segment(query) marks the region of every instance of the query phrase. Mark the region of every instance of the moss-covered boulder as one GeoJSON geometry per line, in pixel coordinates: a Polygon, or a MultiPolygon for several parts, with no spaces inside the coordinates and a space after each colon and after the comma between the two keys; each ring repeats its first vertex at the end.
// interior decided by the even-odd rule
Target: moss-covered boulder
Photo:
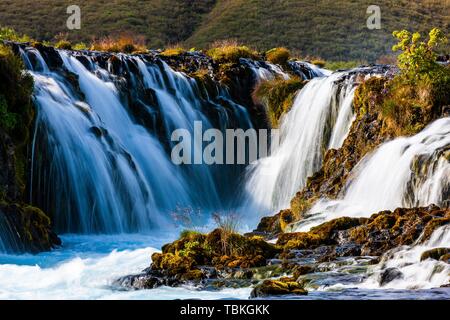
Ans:
{"type": "Polygon", "coordinates": [[[307,295],[308,293],[303,287],[300,283],[296,282],[294,278],[285,277],[278,280],[265,280],[254,288],[251,293],[251,298],[262,298],[272,296],[297,295],[307,295]]]}

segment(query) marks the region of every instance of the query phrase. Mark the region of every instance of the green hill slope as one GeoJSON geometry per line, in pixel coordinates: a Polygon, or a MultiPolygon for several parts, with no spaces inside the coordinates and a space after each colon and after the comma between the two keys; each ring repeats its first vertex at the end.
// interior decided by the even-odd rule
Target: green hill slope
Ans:
{"type": "Polygon", "coordinates": [[[379,0],[375,2],[381,7],[382,21],[382,30],[369,30],[366,25],[367,16],[366,9],[373,1],[359,0],[151,0],[76,0],[82,10],[82,30],[68,31],[65,26],[67,17],[66,10],[67,6],[75,2],[71,0],[40,0],[30,5],[30,0],[1,0],[0,5],[0,24],[12,27],[19,31],[40,39],[49,40],[59,33],[68,33],[69,39],[76,41],[88,41],[94,37],[126,33],[143,36],[151,47],[157,48],[168,44],[181,43],[188,47],[204,48],[216,40],[234,38],[262,50],[278,46],[285,46],[307,55],[315,55],[334,60],[351,60],[358,59],[371,61],[388,52],[393,42],[390,35],[393,30],[406,28],[412,30],[426,31],[433,27],[439,27],[444,30],[450,30],[450,0],[379,0]]]}

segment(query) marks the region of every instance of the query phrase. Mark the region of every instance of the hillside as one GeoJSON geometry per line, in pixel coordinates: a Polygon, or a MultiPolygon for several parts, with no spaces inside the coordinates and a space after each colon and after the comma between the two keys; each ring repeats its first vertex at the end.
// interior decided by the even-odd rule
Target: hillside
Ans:
{"type": "Polygon", "coordinates": [[[262,50],[278,46],[286,46],[305,55],[315,55],[331,60],[374,60],[384,54],[389,53],[392,43],[390,34],[393,30],[405,28],[424,32],[432,27],[438,27],[444,30],[450,29],[450,0],[382,0],[378,1],[382,11],[382,30],[368,30],[366,26],[367,8],[373,2],[364,0],[224,0],[149,0],[145,1],[131,0],[78,0],[82,12],[82,29],[69,32],[65,26],[67,16],[66,7],[74,2],[69,0],[41,0],[33,5],[31,10],[28,0],[2,0],[0,4],[0,25],[8,26],[39,39],[50,40],[59,33],[68,33],[69,40],[78,41],[89,41],[94,37],[127,33],[142,36],[152,48],[158,48],[170,44],[181,43],[187,47],[204,48],[216,40],[234,38],[262,50]]]}

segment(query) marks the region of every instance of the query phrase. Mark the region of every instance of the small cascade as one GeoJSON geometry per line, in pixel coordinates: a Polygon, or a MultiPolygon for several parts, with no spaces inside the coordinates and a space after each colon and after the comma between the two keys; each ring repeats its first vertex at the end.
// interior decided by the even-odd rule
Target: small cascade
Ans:
{"type": "Polygon", "coordinates": [[[440,248],[447,248],[450,243],[450,226],[444,226],[435,230],[431,237],[425,243],[412,246],[400,247],[387,252],[383,257],[381,261],[371,272],[370,276],[361,284],[358,287],[369,289],[376,289],[380,288],[389,289],[423,289],[436,288],[448,284],[450,280],[450,265],[443,261],[435,260],[430,258],[426,259],[422,258],[423,253],[430,250],[440,248]],[[386,283],[382,278],[387,278],[387,272],[396,276],[391,276],[392,280],[386,283]]]}
{"type": "Polygon", "coordinates": [[[335,73],[328,77],[313,79],[300,91],[295,100],[292,109],[282,120],[280,127],[280,145],[269,157],[261,159],[249,169],[247,185],[246,186],[251,202],[258,207],[257,211],[263,214],[279,210],[288,207],[290,201],[297,191],[304,186],[307,178],[320,169],[325,151],[331,148],[339,148],[347,135],[354,118],[352,102],[356,85],[357,71],[341,72],[335,73]]]}
{"type": "Polygon", "coordinates": [[[384,144],[362,160],[355,168],[351,174],[351,178],[341,196],[336,200],[321,199],[307,214],[310,218],[303,220],[294,228],[298,231],[308,230],[314,225],[343,216],[360,217],[366,217],[383,210],[393,210],[399,207],[423,207],[433,204],[443,207],[449,207],[450,187],[450,162],[449,158],[450,138],[450,118],[443,118],[436,121],[415,136],[399,138],[384,144]]]}

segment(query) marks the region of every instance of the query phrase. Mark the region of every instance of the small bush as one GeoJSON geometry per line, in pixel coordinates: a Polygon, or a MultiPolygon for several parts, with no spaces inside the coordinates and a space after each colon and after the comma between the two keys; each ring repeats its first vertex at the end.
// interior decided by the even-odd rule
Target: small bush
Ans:
{"type": "Polygon", "coordinates": [[[259,59],[259,56],[257,52],[249,48],[249,47],[238,44],[236,41],[222,41],[214,43],[211,49],[207,51],[207,55],[209,55],[212,59],[218,63],[238,63],[240,58],[259,59]]]}
{"type": "Polygon", "coordinates": [[[82,50],[88,50],[88,46],[85,43],[81,42],[79,43],[78,43],[73,46],[73,50],[81,51],[82,50]]]}
{"type": "Polygon", "coordinates": [[[381,105],[381,114],[384,121],[384,129],[388,130],[398,136],[403,135],[412,135],[423,129],[428,123],[440,115],[442,107],[450,104],[450,68],[436,63],[437,54],[436,49],[449,41],[443,32],[438,29],[430,30],[428,41],[420,41],[421,37],[419,33],[412,34],[407,31],[397,31],[392,34],[398,39],[399,43],[393,47],[394,51],[402,51],[398,57],[397,64],[401,73],[395,77],[387,85],[384,99],[381,105]]]}
{"type": "Polygon", "coordinates": [[[68,50],[72,50],[72,45],[69,41],[65,40],[62,40],[58,41],[55,45],[55,47],[58,49],[68,50]]]}
{"type": "Polygon", "coordinates": [[[13,30],[13,29],[5,27],[1,27],[0,30],[0,41],[5,41],[24,42],[30,42],[31,40],[31,38],[29,36],[25,35],[20,35],[13,30]]]}
{"type": "Polygon", "coordinates": [[[270,120],[273,127],[278,127],[281,116],[291,109],[296,93],[303,88],[305,82],[301,79],[297,77],[293,77],[287,80],[281,79],[277,79],[261,82],[255,89],[253,93],[253,99],[257,102],[264,104],[267,107],[270,120]]]}
{"type": "Polygon", "coordinates": [[[288,61],[289,60],[291,55],[290,51],[286,48],[282,47],[278,48],[275,48],[270,50],[266,52],[266,57],[267,61],[272,62],[270,63],[281,65],[285,65],[288,61]]]}

